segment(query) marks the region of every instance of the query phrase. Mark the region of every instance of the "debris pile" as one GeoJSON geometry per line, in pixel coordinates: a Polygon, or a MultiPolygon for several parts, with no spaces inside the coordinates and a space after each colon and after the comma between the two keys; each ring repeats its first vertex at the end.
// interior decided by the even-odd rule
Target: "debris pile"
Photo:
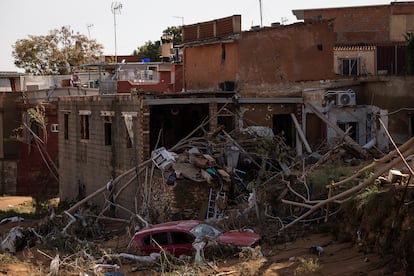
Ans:
{"type": "MultiPolygon", "coordinates": [[[[283,136],[275,135],[269,128],[256,126],[237,131],[227,132],[222,125],[212,132],[204,130],[205,122],[170,149],[158,147],[151,153],[151,158],[113,179],[59,215],[52,213],[39,227],[28,229],[14,228],[1,239],[1,249],[12,253],[32,244],[40,244],[73,253],[68,257],[46,255],[50,260],[50,275],[58,275],[62,269],[81,264],[84,270],[98,274],[105,270],[119,270],[126,260],[140,267],[155,265],[161,271],[173,269],[189,263],[169,255],[160,245],[160,253],[141,256],[134,247],[133,234],[139,230],[158,223],[157,218],[151,215],[151,196],[154,171],[160,171],[164,185],[174,189],[184,179],[205,184],[211,193],[204,199],[207,205],[203,219],[225,230],[233,229],[248,231],[252,228],[261,235],[263,241],[267,243],[285,242],[303,234],[312,222],[326,222],[341,209],[342,204],[370,187],[389,185],[408,186],[413,173],[406,160],[414,153],[414,138],[387,154],[361,167],[367,152],[356,144],[348,142],[346,132],[337,146],[325,151],[309,153],[305,156],[297,156],[296,151],[286,144],[283,136]],[[123,252],[116,252],[107,248],[97,248],[93,241],[114,237],[114,232],[110,233],[105,229],[103,221],[122,223],[117,234],[129,237],[124,241],[123,252]],[[317,186],[312,173],[329,164],[334,164],[338,168],[338,162],[345,162],[355,170],[339,176],[326,175],[317,186]],[[145,180],[139,181],[142,192],[137,199],[134,211],[118,199],[128,186],[137,179],[145,180]],[[103,194],[107,200],[101,210],[89,210],[85,206],[93,197],[103,194]],[[111,217],[109,210],[114,207],[130,213],[130,219],[111,217]],[[396,170],[403,163],[409,170],[396,170]],[[195,131],[201,131],[204,135],[194,136],[195,131]]],[[[195,261],[196,265],[206,265],[214,270],[210,257],[223,257],[230,251],[234,256],[234,250],[220,245],[209,252],[209,248],[198,248],[195,261]]],[[[263,259],[260,247],[242,249],[238,256],[242,259],[263,259]]],[[[323,256],[324,248],[316,245],[311,252],[323,256]]],[[[8,220],[19,222],[18,218],[8,220]]]]}

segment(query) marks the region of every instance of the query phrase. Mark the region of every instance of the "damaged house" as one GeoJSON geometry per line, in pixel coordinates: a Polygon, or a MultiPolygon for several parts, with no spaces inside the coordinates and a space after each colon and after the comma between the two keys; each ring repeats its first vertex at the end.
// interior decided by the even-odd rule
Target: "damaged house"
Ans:
{"type": "MultiPolygon", "coordinates": [[[[372,105],[388,112],[388,128],[397,144],[402,144],[413,136],[413,119],[412,112],[414,105],[411,89],[413,82],[413,77],[409,75],[407,61],[408,50],[407,45],[407,34],[412,33],[413,27],[414,3],[409,1],[402,2],[392,2],[388,5],[375,5],[367,6],[292,10],[297,19],[306,22],[312,22],[329,19],[333,20],[333,28],[336,39],[334,49],[333,69],[337,79],[349,78],[348,80],[339,82],[325,81],[317,86],[329,90],[337,90],[345,92],[349,89],[355,91],[356,105],[372,105]]],[[[387,145],[381,143],[381,148],[386,151],[387,145]]]]}
{"type": "Polygon", "coordinates": [[[65,86],[71,76],[34,76],[7,72],[0,74],[1,91],[1,122],[0,133],[2,142],[1,149],[2,174],[0,188],[1,194],[43,196],[57,195],[59,189],[58,162],[58,128],[57,97],[64,95],[88,95],[97,94],[98,90],[69,87],[65,86]]]}
{"type": "MultiPolygon", "coordinates": [[[[228,134],[221,148],[221,154],[216,156],[202,143],[196,142],[183,145],[183,139],[217,133],[242,132],[247,129],[258,127],[284,137],[285,143],[301,155],[305,144],[308,152],[313,150],[306,141],[307,132],[317,134],[309,141],[316,148],[327,135],[332,135],[323,120],[317,117],[320,132],[305,127],[309,114],[317,112],[305,108],[304,102],[307,98],[309,88],[319,87],[320,79],[335,79],[333,67],[335,37],[332,20],[268,27],[241,32],[241,16],[235,16],[184,26],[183,31],[183,92],[163,93],[134,88],[136,74],[126,64],[122,82],[130,84],[120,93],[103,95],[59,98],[59,156],[60,194],[61,200],[86,199],[91,203],[103,206],[105,211],[114,210],[108,207],[120,202],[126,207],[116,208],[117,216],[129,217],[134,209],[162,221],[173,219],[204,218],[209,211],[211,195],[221,193],[226,185],[213,185],[210,178],[193,166],[171,165],[173,159],[187,158],[193,154],[187,151],[201,146],[201,152],[210,156],[194,161],[220,165],[220,178],[230,181],[239,160],[244,160],[241,147],[228,134]],[[171,187],[166,183],[174,170],[184,175],[171,187]],[[100,193],[108,195],[95,196],[100,193]]],[[[364,145],[375,135],[375,131],[361,132],[360,144],[364,145]]],[[[329,110],[330,117],[346,122],[344,113],[334,111],[336,105],[329,110]]],[[[370,122],[364,111],[354,111],[359,120],[370,122]]],[[[336,81],[325,89],[320,89],[323,95],[338,86],[336,81]]],[[[326,98],[322,97],[315,105],[317,110],[325,106],[326,98]]],[[[353,124],[347,123],[342,126],[345,130],[353,124]]],[[[364,123],[366,129],[377,127],[364,123]]],[[[288,170],[283,164],[279,164],[283,169],[288,170]]],[[[375,114],[380,110],[373,108],[375,114]]]]}

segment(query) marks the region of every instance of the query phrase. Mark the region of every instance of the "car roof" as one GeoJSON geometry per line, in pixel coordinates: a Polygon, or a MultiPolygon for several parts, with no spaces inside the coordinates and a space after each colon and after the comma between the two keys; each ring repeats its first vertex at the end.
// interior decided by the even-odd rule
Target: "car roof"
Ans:
{"type": "Polygon", "coordinates": [[[159,224],[153,225],[140,231],[136,232],[136,236],[138,234],[144,234],[150,232],[157,232],[168,231],[181,230],[188,231],[190,230],[197,225],[198,225],[204,222],[197,220],[181,220],[179,221],[172,221],[159,224]]]}

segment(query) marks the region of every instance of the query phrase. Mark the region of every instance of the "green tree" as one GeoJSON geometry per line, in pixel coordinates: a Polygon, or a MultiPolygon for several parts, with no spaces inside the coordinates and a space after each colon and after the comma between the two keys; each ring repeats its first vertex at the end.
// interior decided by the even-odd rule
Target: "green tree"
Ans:
{"type": "MultiPolygon", "coordinates": [[[[156,61],[154,62],[160,61],[161,51],[161,42],[160,40],[158,41],[147,41],[144,45],[139,47],[133,51],[132,55],[137,55],[143,58],[148,58],[152,61],[156,61]]],[[[164,30],[162,35],[165,36],[171,37],[174,45],[180,44],[182,41],[182,27],[180,26],[171,26],[164,30]]]]}
{"type": "Polygon", "coordinates": [[[173,44],[176,45],[180,44],[182,41],[182,27],[180,26],[173,26],[169,27],[163,31],[163,35],[172,37],[173,41],[173,44]]]}
{"type": "Polygon", "coordinates": [[[137,55],[142,57],[143,58],[149,58],[151,62],[156,62],[160,61],[161,51],[161,46],[160,41],[154,41],[156,42],[148,41],[142,46],[138,47],[138,49],[133,51],[133,55],[137,55]]]}
{"type": "Polygon", "coordinates": [[[14,64],[19,68],[24,69],[26,73],[31,73],[37,75],[47,75],[68,74],[74,71],[74,67],[87,63],[96,61],[102,54],[103,46],[93,39],[91,40],[78,32],[76,33],[68,27],[65,26],[58,29],[51,30],[48,35],[42,36],[30,36],[25,39],[19,39],[13,46],[13,50],[12,54],[15,60],[14,64]]]}

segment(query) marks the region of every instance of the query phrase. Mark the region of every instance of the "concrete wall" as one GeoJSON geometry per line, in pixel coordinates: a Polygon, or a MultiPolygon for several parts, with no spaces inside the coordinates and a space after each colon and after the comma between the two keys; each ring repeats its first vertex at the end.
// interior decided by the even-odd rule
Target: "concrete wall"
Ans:
{"type": "MultiPolygon", "coordinates": [[[[75,199],[79,193],[79,187],[85,187],[85,193],[90,194],[104,185],[111,179],[119,175],[138,164],[139,160],[139,138],[140,120],[139,100],[137,96],[129,95],[109,95],[105,96],[75,97],[60,98],[58,103],[59,109],[59,123],[61,131],[59,133],[59,156],[60,192],[61,200],[75,199]],[[133,117],[134,143],[131,147],[127,146],[127,133],[122,112],[129,112],[133,117]],[[81,141],[80,114],[89,113],[89,139],[81,141]],[[105,118],[104,114],[112,119],[112,145],[105,145],[105,133],[104,128],[105,118]],[[64,114],[68,115],[68,140],[64,135],[64,114]]],[[[125,201],[133,204],[134,190],[126,193],[125,201]]],[[[103,204],[103,197],[98,197],[95,203],[103,204]]]]}
{"type": "MultiPolygon", "coordinates": [[[[142,105],[141,96],[136,94],[111,95],[83,97],[68,97],[59,99],[59,153],[60,197],[62,201],[79,199],[79,196],[86,196],[103,187],[110,179],[114,179],[143,161],[148,160],[150,128],[149,120],[150,110],[147,105],[142,105]],[[133,115],[134,146],[127,148],[127,136],[123,114],[127,112],[133,115]],[[80,139],[80,114],[89,114],[89,139],[80,139]],[[112,145],[105,145],[104,116],[112,117],[112,145]],[[65,113],[68,119],[68,139],[65,139],[65,113]]],[[[160,171],[156,168],[152,184],[149,186],[149,176],[142,175],[139,181],[135,180],[126,187],[117,200],[134,212],[136,206],[140,209],[147,206],[153,222],[175,219],[196,218],[202,204],[207,204],[209,187],[207,183],[194,183],[183,179],[173,188],[165,184],[166,172],[162,175],[160,171]]],[[[135,170],[125,178],[115,187],[115,193],[134,176],[135,170]]],[[[104,196],[99,196],[88,202],[102,207],[105,202],[104,196]]],[[[115,212],[117,216],[129,218],[130,214],[118,208],[115,212]]]]}
{"type": "Polygon", "coordinates": [[[334,79],[333,68],[333,48],[335,39],[330,21],[324,21],[312,24],[305,24],[301,23],[279,27],[261,29],[257,31],[253,31],[243,32],[239,44],[239,85],[242,90],[245,84],[261,86],[266,85],[273,85],[282,83],[328,79],[334,79]]]}
{"type": "Polygon", "coordinates": [[[413,117],[414,105],[414,95],[412,92],[414,88],[414,77],[410,76],[405,77],[396,77],[382,78],[383,81],[369,82],[364,83],[362,91],[358,95],[358,101],[362,103],[372,104],[388,111],[389,126],[389,130],[397,143],[400,144],[404,142],[414,135],[413,130],[412,123],[414,123],[413,117]]]}
{"type": "MultiPolygon", "coordinates": [[[[380,116],[386,127],[388,122],[385,114],[380,113],[379,107],[369,106],[361,106],[332,108],[326,113],[329,120],[337,124],[340,123],[348,123],[353,122],[357,123],[357,129],[351,129],[351,132],[356,131],[356,142],[362,146],[368,143],[372,139],[376,139],[376,147],[386,153],[389,149],[389,142],[386,136],[384,129],[376,119],[376,116],[380,116]]],[[[328,145],[336,145],[338,142],[338,135],[331,127],[327,127],[327,139],[328,145]]]]}
{"type": "Polygon", "coordinates": [[[1,160],[0,163],[0,168],[1,172],[0,177],[0,194],[3,195],[15,195],[17,191],[16,192],[17,184],[17,165],[16,161],[1,160]]]}
{"type": "Polygon", "coordinates": [[[334,70],[336,74],[342,74],[342,68],[341,59],[359,59],[359,67],[358,69],[359,75],[375,75],[377,71],[375,62],[376,60],[376,56],[375,47],[335,47],[334,52],[334,70]]]}

